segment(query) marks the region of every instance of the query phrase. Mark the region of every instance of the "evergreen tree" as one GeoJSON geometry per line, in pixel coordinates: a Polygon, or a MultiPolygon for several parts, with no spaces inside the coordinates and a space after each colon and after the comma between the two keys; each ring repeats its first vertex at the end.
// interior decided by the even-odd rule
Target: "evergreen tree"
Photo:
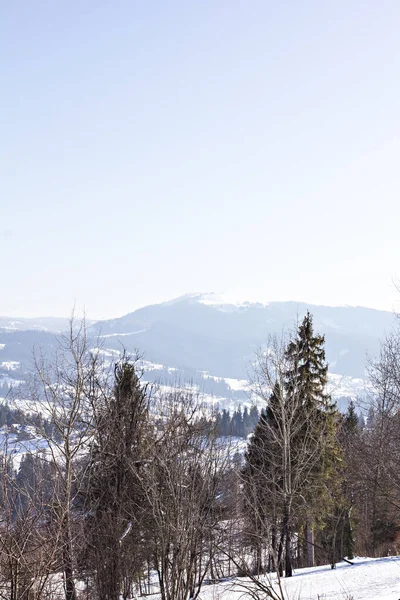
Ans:
{"type": "Polygon", "coordinates": [[[231,432],[231,421],[230,417],[229,412],[227,409],[223,409],[219,427],[219,434],[224,437],[230,436],[231,432]]]}
{"type": "Polygon", "coordinates": [[[346,436],[353,435],[358,431],[359,427],[359,419],[356,412],[355,407],[354,401],[352,399],[349,404],[347,412],[343,420],[342,428],[342,435],[346,436]]]}
{"type": "Polygon", "coordinates": [[[243,472],[246,513],[249,524],[249,530],[248,534],[255,551],[255,558],[254,573],[259,574],[266,570],[276,569],[283,575],[283,566],[282,561],[284,540],[282,535],[278,541],[278,530],[284,518],[285,509],[282,500],[284,493],[284,484],[281,465],[282,446],[279,442],[282,427],[280,406],[282,402],[282,388],[276,383],[272,393],[269,397],[266,408],[262,411],[245,455],[245,465],[243,472]],[[267,545],[268,549],[268,565],[262,565],[262,550],[267,545]]]}
{"type": "Polygon", "coordinates": [[[240,406],[234,413],[232,419],[232,435],[235,437],[244,437],[244,429],[243,416],[240,406]]]}
{"type": "Polygon", "coordinates": [[[251,428],[250,419],[250,415],[247,406],[245,406],[243,413],[243,437],[246,438],[252,430],[251,428]]]}
{"type": "Polygon", "coordinates": [[[322,526],[329,498],[327,491],[337,473],[334,466],[341,455],[336,436],[338,421],[338,412],[326,391],[327,375],[323,336],[313,334],[312,316],[308,312],[298,329],[296,337],[289,342],[281,359],[276,358],[275,353],[268,355],[263,354],[261,366],[261,380],[264,376],[266,385],[273,386],[273,393],[269,396],[266,409],[262,414],[249,445],[244,472],[246,502],[253,507],[247,512],[252,513],[253,527],[258,539],[264,534],[268,537],[268,546],[274,558],[274,567],[287,576],[292,575],[292,554],[294,533],[303,531],[302,560],[313,564],[314,558],[313,528],[316,522],[322,526]],[[274,367],[271,372],[269,360],[273,362],[274,367]]]}
{"type": "Polygon", "coordinates": [[[343,496],[343,517],[340,554],[350,559],[354,558],[354,549],[355,545],[354,534],[354,503],[357,492],[358,471],[360,466],[357,459],[357,455],[360,442],[360,428],[359,419],[356,413],[354,401],[351,400],[343,420],[340,433],[340,440],[342,444],[344,459],[343,496]]]}
{"type": "Polygon", "coordinates": [[[97,416],[97,426],[92,451],[93,457],[87,495],[87,501],[93,516],[87,524],[88,538],[87,559],[93,570],[98,595],[105,600],[113,600],[119,596],[125,576],[134,576],[140,565],[140,553],[143,548],[143,537],[140,530],[140,518],[142,506],[137,478],[139,469],[146,456],[145,444],[148,428],[148,407],[147,386],[142,386],[134,365],[124,360],[115,366],[115,386],[113,396],[104,399],[104,403],[97,416]]]}
{"type": "Polygon", "coordinates": [[[250,432],[254,432],[255,429],[260,417],[260,413],[256,405],[253,405],[250,410],[249,416],[250,426],[250,432]]]}
{"type": "Polygon", "coordinates": [[[289,360],[289,369],[286,374],[286,386],[289,394],[296,393],[301,395],[303,406],[312,410],[316,406],[324,409],[335,410],[336,408],[335,404],[331,402],[330,396],[326,392],[328,366],[326,362],[324,345],[325,343],[325,337],[321,335],[314,335],[312,315],[308,312],[298,329],[296,338],[289,343],[286,351],[286,355],[289,360]]]}
{"type": "MultiPolygon", "coordinates": [[[[304,531],[302,555],[304,563],[312,567],[314,563],[314,529],[316,521],[322,528],[324,524],[324,516],[329,512],[327,503],[330,499],[332,504],[334,495],[328,493],[328,487],[333,488],[335,484],[333,480],[341,477],[335,466],[342,456],[336,435],[339,421],[339,416],[336,405],[326,391],[328,368],[325,356],[325,337],[314,333],[312,316],[308,311],[298,329],[296,338],[289,343],[286,353],[289,365],[285,379],[285,386],[289,396],[297,395],[300,399],[299,409],[309,414],[311,418],[304,420],[308,427],[311,420],[315,429],[315,439],[324,438],[324,443],[321,449],[321,460],[314,465],[308,476],[304,492],[307,503],[307,512],[304,524],[299,523],[299,529],[304,531]]],[[[304,433],[300,430],[296,444],[301,445],[304,433]]],[[[310,452],[315,450],[310,446],[310,452]]]]}

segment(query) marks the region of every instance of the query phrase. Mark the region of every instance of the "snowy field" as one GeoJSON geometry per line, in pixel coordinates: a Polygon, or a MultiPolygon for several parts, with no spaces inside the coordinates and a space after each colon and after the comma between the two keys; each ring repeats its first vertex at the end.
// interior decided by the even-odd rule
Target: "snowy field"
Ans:
{"type": "MultiPolygon", "coordinates": [[[[286,600],[329,600],[333,599],[348,600],[400,600],[400,557],[389,557],[380,559],[360,558],[354,559],[354,565],[351,566],[344,562],[338,564],[334,571],[328,565],[311,569],[298,569],[292,578],[282,580],[286,600]]],[[[214,585],[204,585],[200,595],[200,600],[249,600],[256,597],[246,592],[243,586],[246,582],[245,578],[214,585]]],[[[158,594],[150,596],[152,600],[158,600],[158,594]]],[[[265,599],[265,595],[260,594],[259,599],[265,599]]]]}

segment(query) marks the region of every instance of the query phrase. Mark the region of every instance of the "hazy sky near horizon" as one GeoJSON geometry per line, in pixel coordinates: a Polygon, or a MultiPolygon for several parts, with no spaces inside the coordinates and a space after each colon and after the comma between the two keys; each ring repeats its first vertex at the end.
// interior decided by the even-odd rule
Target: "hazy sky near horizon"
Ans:
{"type": "Polygon", "coordinates": [[[400,43],[400,3],[396,0],[311,1],[237,0],[138,0],[67,2],[17,0],[0,8],[0,232],[1,278],[0,315],[29,316],[68,315],[74,303],[92,318],[117,317],[145,304],[160,302],[192,291],[226,291],[263,300],[294,300],[325,304],[356,304],[391,310],[399,305],[400,294],[393,283],[400,277],[400,43]]]}

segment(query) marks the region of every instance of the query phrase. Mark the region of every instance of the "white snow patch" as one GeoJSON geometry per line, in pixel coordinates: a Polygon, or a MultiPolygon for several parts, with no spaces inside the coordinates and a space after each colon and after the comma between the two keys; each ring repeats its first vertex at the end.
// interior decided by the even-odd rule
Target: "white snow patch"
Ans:
{"type": "Polygon", "coordinates": [[[248,296],[245,297],[239,293],[203,293],[205,294],[200,294],[194,297],[195,300],[201,304],[217,307],[221,309],[229,310],[229,307],[236,308],[248,308],[255,305],[262,306],[267,306],[269,303],[264,303],[254,300],[250,300],[248,296]]]}
{"type": "Polygon", "coordinates": [[[150,362],[145,360],[144,359],[141,363],[145,372],[155,370],[162,370],[165,368],[164,365],[150,362]]]}
{"type": "Polygon", "coordinates": [[[231,378],[223,378],[227,385],[234,391],[248,391],[249,387],[249,382],[246,380],[242,380],[231,378]]]}
{"type": "MultiPolygon", "coordinates": [[[[329,565],[313,568],[296,570],[293,578],[283,579],[282,583],[285,594],[285,600],[318,600],[346,600],[352,598],[356,600],[398,600],[400,596],[400,557],[388,557],[379,559],[361,558],[354,559],[352,566],[344,562],[338,563],[336,569],[332,570],[329,565]]],[[[243,587],[247,582],[245,578],[227,581],[216,585],[203,586],[201,593],[202,600],[212,600],[216,598],[220,600],[249,600],[254,597],[245,591],[243,587]]],[[[275,590],[277,586],[276,578],[272,578],[275,590]]],[[[156,594],[153,598],[159,598],[156,594]]]]}
{"type": "Polygon", "coordinates": [[[135,335],[142,333],[146,331],[146,329],[142,329],[136,331],[124,333],[118,333],[104,334],[100,336],[103,338],[110,338],[117,337],[115,338],[121,337],[135,335]]]}
{"type": "Polygon", "coordinates": [[[0,367],[10,371],[18,370],[20,363],[17,361],[5,361],[1,363],[0,362],[0,367]]]}
{"type": "Polygon", "coordinates": [[[245,297],[242,292],[222,293],[203,293],[198,292],[194,293],[189,293],[169,301],[162,303],[165,305],[172,305],[184,301],[189,301],[215,307],[217,309],[226,312],[230,312],[234,310],[243,310],[253,306],[262,307],[268,306],[269,302],[260,302],[259,295],[246,293],[245,297]]]}
{"type": "Polygon", "coordinates": [[[368,383],[365,379],[351,377],[333,373],[328,373],[328,392],[335,398],[347,396],[354,400],[360,396],[364,396],[368,390],[368,383]]]}

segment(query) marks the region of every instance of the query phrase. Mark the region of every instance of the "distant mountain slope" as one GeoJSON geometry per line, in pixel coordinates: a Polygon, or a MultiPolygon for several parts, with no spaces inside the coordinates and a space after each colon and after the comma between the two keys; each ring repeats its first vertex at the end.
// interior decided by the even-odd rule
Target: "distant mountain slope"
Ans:
{"type": "Polygon", "coordinates": [[[363,377],[365,369],[366,353],[376,354],[379,348],[379,341],[392,324],[394,316],[390,313],[361,307],[325,307],[302,303],[286,302],[228,304],[219,302],[212,303],[212,294],[185,296],[169,302],[145,307],[118,319],[98,322],[92,326],[92,331],[105,336],[107,347],[119,349],[122,345],[129,351],[138,348],[145,352],[149,359],[173,366],[195,368],[208,371],[219,376],[242,378],[246,376],[247,367],[257,347],[266,342],[270,334],[281,334],[285,329],[288,333],[309,309],[314,316],[315,330],[325,334],[327,357],[334,372],[355,377],[363,377]]]}
{"type": "MultiPolygon", "coordinates": [[[[68,318],[49,317],[27,318],[17,318],[0,316],[0,330],[9,331],[24,331],[31,330],[57,333],[66,329],[68,325],[68,318]]],[[[89,325],[95,321],[89,321],[89,325]]]]}
{"type": "MultiPolygon", "coordinates": [[[[256,349],[266,342],[270,334],[282,335],[283,330],[290,333],[308,310],[313,314],[316,331],[325,335],[327,356],[330,366],[330,372],[338,377],[361,378],[365,376],[366,354],[377,355],[380,340],[393,324],[394,318],[391,313],[360,307],[330,307],[292,302],[251,303],[243,301],[238,302],[213,294],[190,294],[162,304],[147,306],[116,319],[88,323],[90,333],[95,341],[98,335],[103,336],[103,348],[110,351],[120,351],[124,348],[131,353],[137,349],[144,354],[146,359],[161,366],[161,372],[167,372],[169,368],[179,369],[179,379],[201,380],[203,371],[216,378],[246,379],[256,349]]],[[[46,353],[52,353],[56,342],[54,333],[66,327],[67,319],[20,319],[0,318],[0,379],[20,378],[30,366],[33,346],[42,347],[46,353]]],[[[216,382],[215,390],[222,386],[216,382]]],[[[356,382],[357,388],[363,383],[356,382]]]]}

